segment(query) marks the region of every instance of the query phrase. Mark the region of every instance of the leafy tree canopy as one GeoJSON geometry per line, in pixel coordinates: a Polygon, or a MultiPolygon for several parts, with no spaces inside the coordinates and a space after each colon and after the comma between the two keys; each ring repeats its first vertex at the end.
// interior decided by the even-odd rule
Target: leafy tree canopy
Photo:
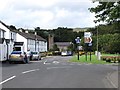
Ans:
{"type": "Polygon", "coordinates": [[[95,7],[91,8],[89,8],[89,9],[91,13],[95,13],[96,14],[95,18],[96,16],[97,20],[95,20],[95,23],[102,21],[107,22],[109,24],[114,24],[112,23],[120,24],[120,1],[116,2],[99,2],[99,5],[95,7]]]}

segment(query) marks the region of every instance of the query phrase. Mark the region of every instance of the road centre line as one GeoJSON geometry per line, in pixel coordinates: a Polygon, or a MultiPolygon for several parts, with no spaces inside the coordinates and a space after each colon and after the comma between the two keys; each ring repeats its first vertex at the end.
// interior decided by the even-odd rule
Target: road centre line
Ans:
{"type": "Polygon", "coordinates": [[[22,72],[22,74],[29,73],[34,71],[38,71],[40,69],[33,69],[35,70],[30,70],[22,72]]]}
{"type": "Polygon", "coordinates": [[[1,85],[15,78],[17,76],[13,76],[1,82],[0,81],[0,85],[1,85]]]}

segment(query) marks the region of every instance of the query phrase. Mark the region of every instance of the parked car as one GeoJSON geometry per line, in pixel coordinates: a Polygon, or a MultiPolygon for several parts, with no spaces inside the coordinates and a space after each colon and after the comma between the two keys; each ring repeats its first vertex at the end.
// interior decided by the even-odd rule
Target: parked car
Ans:
{"type": "Polygon", "coordinates": [[[9,63],[14,62],[16,62],[20,61],[24,63],[28,63],[29,61],[26,53],[25,52],[17,51],[13,51],[9,56],[9,63]]]}
{"type": "Polygon", "coordinates": [[[41,54],[38,52],[30,52],[30,60],[41,60],[41,54]]]}
{"type": "Polygon", "coordinates": [[[63,56],[67,56],[67,51],[62,51],[61,54],[63,56]]]}
{"type": "Polygon", "coordinates": [[[62,51],[61,54],[63,56],[72,56],[73,55],[72,51],[62,51]]]}
{"type": "Polygon", "coordinates": [[[73,54],[73,52],[71,51],[67,51],[67,55],[70,56],[74,55],[73,54]]]}

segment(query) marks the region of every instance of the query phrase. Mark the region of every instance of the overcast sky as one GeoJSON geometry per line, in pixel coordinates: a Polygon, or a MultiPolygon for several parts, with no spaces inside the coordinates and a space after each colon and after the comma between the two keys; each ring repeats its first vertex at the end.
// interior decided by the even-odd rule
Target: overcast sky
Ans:
{"type": "Polygon", "coordinates": [[[72,28],[81,27],[79,28],[88,27],[94,27],[95,25],[93,21],[95,19],[94,14],[89,12],[88,8],[93,7],[94,7],[98,4],[91,3],[93,2],[90,0],[0,0],[0,20],[1,20],[5,23],[9,25],[15,25],[17,29],[18,28],[32,28],[39,27],[43,29],[51,29],[59,27],[65,27],[72,28]]]}

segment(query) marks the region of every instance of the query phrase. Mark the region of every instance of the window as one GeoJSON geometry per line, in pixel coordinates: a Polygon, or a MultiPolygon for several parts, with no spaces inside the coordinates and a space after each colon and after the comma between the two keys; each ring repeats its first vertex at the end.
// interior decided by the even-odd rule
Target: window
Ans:
{"type": "Polygon", "coordinates": [[[12,32],[11,34],[11,40],[12,38],[12,32]]]}

